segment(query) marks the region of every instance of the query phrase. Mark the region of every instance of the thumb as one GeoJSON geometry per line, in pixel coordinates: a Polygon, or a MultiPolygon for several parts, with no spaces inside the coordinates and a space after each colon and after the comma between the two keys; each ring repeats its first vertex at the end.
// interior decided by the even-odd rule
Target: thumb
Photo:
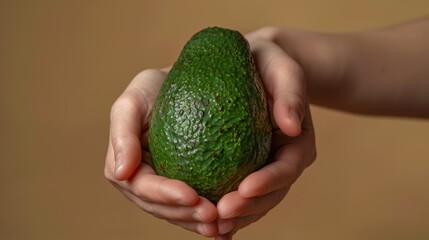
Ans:
{"type": "Polygon", "coordinates": [[[277,45],[275,43],[267,41],[260,41],[253,46],[252,49],[258,69],[267,92],[272,97],[273,103],[273,108],[272,113],[275,122],[284,134],[292,137],[297,136],[301,133],[301,123],[305,116],[306,96],[306,85],[302,68],[277,45]]]}
{"type": "Polygon", "coordinates": [[[139,134],[141,133],[141,111],[129,95],[123,94],[115,103],[112,108],[111,115],[110,137],[114,155],[115,163],[115,178],[118,180],[124,180],[128,179],[140,163],[141,159],[141,147],[139,134]]]}
{"type": "Polygon", "coordinates": [[[110,137],[115,160],[115,176],[117,180],[125,180],[129,178],[140,164],[142,160],[142,147],[147,149],[147,131],[149,124],[149,119],[151,108],[162,85],[166,74],[167,74],[168,68],[161,70],[149,69],[141,72],[134,78],[124,92],[113,105],[111,113],[111,118],[110,137]]]}
{"type": "MultiPolygon", "coordinates": [[[[303,118],[304,120],[305,112],[306,99],[301,95],[289,89],[290,90],[279,91],[281,90],[274,90],[273,95],[273,113],[274,119],[276,123],[282,132],[291,137],[298,136],[301,132],[301,125],[303,118]]],[[[289,86],[286,88],[290,88],[289,86]]]]}

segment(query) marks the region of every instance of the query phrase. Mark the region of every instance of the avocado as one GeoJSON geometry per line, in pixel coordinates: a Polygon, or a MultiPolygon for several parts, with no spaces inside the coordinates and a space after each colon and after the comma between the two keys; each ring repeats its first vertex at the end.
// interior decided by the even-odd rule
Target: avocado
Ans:
{"type": "Polygon", "coordinates": [[[271,125],[265,92],[246,39],[237,31],[216,27],[211,27],[202,30],[194,35],[186,44],[169,72],[157,97],[151,116],[149,131],[149,147],[154,168],[158,175],[183,181],[196,190],[199,194],[216,204],[223,195],[237,189],[240,182],[249,174],[259,169],[265,164],[269,154],[271,142],[271,125]]]}

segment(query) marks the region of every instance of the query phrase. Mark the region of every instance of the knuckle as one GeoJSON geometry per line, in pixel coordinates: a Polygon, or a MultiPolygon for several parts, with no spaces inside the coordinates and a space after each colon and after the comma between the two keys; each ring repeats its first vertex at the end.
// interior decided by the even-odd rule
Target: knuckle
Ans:
{"type": "Polygon", "coordinates": [[[166,217],[160,213],[156,206],[153,205],[153,204],[145,202],[144,201],[141,205],[141,208],[146,212],[157,218],[162,219],[166,219],[166,217]]]}
{"type": "Polygon", "coordinates": [[[265,37],[264,38],[270,41],[274,41],[277,37],[278,36],[281,29],[279,27],[271,26],[267,26],[258,30],[261,35],[265,37]]]}
{"type": "Polygon", "coordinates": [[[146,202],[142,202],[140,205],[142,206],[139,206],[143,209],[141,210],[145,210],[144,211],[153,215],[155,215],[156,211],[155,211],[153,206],[152,205],[152,204],[146,202]]]}
{"type": "Polygon", "coordinates": [[[291,186],[297,179],[299,176],[301,171],[300,170],[299,166],[295,165],[288,165],[283,171],[282,176],[283,181],[282,182],[282,187],[286,188],[291,186]]]}
{"type": "Polygon", "coordinates": [[[143,200],[147,200],[145,196],[145,194],[139,186],[138,184],[134,184],[131,188],[132,193],[139,198],[143,200]]]}
{"type": "Polygon", "coordinates": [[[150,193],[144,191],[144,187],[139,184],[134,184],[131,188],[132,193],[136,196],[143,201],[151,202],[155,200],[153,196],[150,196],[150,193]]]}
{"type": "Polygon", "coordinates": [[[134,78],[134,80],[152,79],[153,78],[160,74],[163,74],[163,72],[158,69],[150,68],[148,69],[146,69],[138,73],[134,78]]]}
{"type": "Polygon", "coordinates": [[[140,98],[136,92],[132,91],[126,91],[115,101],[111,108],[111,120],[115,120],[113,119],[119,114],[126,112],[129,114],[134,114],[139,112],[140,98]]]}
{"type": "Polygon", "coordinates": [[[286,79],[291,78],[295,79],[299,81],[303,84],[305,84],[304,77],[304,72],[301,66],[297,62],[286,55],[279,54],[271,57],[267,63],[264,70],[263,69],[262,75],[270,79],[277,80],[282,80],[286,79]]]}
{"type": "MultiPolygon", "coordinates": [[[[261,76],[264,82],[268,81],[269,82],[279,83],[281,80],[285,78],[287,71],[287,67],[290,61],[282,56],[272,56],[267,62],[267,63],[261,72],[261,76]]],[[[272,92],[275,89],[271,89],[272,92]]]]}
{"type": "Polygon", "coordinates": [[[278,170],[275,170],[271,168],[267,169],[266,168],[267,173],[271,175],[271,179],[278,184],[277,187],[278,189],[282,188],[286,188],[293,184],[298,177],[299,175],[299,167],[294,164],[289,164],[285,161],[281,165],[277,166],[278,170]]]}

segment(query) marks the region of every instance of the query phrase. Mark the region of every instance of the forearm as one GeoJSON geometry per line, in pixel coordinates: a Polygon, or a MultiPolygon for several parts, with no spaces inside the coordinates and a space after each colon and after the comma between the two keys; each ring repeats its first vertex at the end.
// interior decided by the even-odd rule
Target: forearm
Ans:
{"type": "Polygon", "coordinates": [[[355,83],[356,87],[352,96],[362,103],[359,109],[362,112],[374,114],[397,115],[421,117],[429,117],[429,18],[422,21],[406,24],[397,27],[375,31],[364,32],[356,35],[351,53],[348,79],[355,83]]]}
{"type": "Polygon", "coordinates": [[[289,31],[284,31],[277,39],[278,43],[291,52],[304,69],[308,83],[308,94],[312,103],[328,107],[354,112],[368,114],[405,116],[424,117],[429,117],[429,19],[419,21],[385,29],[357,33],[329,34],[289,31]]]}
{"type": "Polygon", "coordinates": [[[341,109],[350,111],[349,106],[352,102],[348,93],[352,90],[351,80],[344,77],[348,68],[348,61],[350,36],[346,34],[330,34],[312,32],[308,32],[289,30],[281,30],[273,40],[285,49],[299,64],[303,69],[307,83],[307,90],[311,103],[314,104],[332,108],[341,109]]]}

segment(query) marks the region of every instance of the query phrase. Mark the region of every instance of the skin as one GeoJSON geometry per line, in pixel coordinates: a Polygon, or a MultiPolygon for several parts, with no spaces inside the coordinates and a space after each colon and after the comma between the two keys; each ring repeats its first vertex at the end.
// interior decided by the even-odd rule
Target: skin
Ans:
{"type": "Polygon", "coordinates": [[[301,174],[316,158],[315,136],[308,102],[323,106],[356,113],[429,118],[429,43],[429,17],[391,27],[365,32],[336,34],[308,32],[272,27],[260,29],[247,35],[248,40],[268,96],[273,126],[273,157],[268,165],[244,179],[237,190],[224,196],[216,206],[206,199],[200,196],[185,183],[156,175],[151,165],[147,141],[149,118],[157,95],[169,69],[153,69],[145,70],[138,74],[112,106],[111,115],[110,137],[105,166],[105,176],[114,186],[141,209],[157,217],[207,237],[213,237],[217,240],[229,240],[240,229],[258,220],[265,215],[284,198],[292,185],[301,174]]]}

